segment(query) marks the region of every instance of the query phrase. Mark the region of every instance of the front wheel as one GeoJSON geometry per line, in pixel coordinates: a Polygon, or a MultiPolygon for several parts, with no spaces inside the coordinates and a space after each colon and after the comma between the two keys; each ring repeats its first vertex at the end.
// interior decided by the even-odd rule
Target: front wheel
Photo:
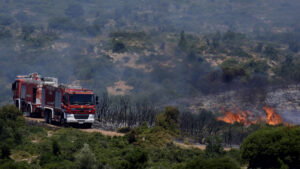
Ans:
{"type": "Polygon", "coordinates": [[[61,117],[60,121],[60,125],[66,127],[68,126],[64,117],[61,117]]]}

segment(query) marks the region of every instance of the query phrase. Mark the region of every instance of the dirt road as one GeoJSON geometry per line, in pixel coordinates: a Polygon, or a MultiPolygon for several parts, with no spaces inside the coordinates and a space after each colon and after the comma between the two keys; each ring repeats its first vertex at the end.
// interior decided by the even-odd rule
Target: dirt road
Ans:
{"type": "MultiPolygon", "coordinates": [[[[81,128],[78,130],[82,130],[81,131],[90,133],[95,132],[100,133],[106,136],[124,136],[124,134],[123,133],[119,133],[114,131],[108,131],[100,129],[95,129],[93,128],[89,129],[85,129],[81,128]]],[[[45,120],[42,118],[37,118],[25,117],[25,120],[30,123],[33,123],[52,128],[61,128],[61,126],[50,124],[45,123],[45,120]]]]}

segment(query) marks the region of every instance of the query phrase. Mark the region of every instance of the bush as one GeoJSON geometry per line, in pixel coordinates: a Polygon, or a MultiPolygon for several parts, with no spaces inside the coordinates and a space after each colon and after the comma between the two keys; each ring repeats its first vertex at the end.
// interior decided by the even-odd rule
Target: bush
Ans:
{"type": "Polygon", "coordinates": [[[130,127],[121,127],[123,128],[119,128],[117,131],[117,132],[122,133],[128,133],[132,130],[131,129],[130,127]]]}
{"type": "Polygon", "coordinates": [[[90,149],[88,144],[85,143],[83,147],[78,153],[76,156],[76,161],[78,164],[80,169],[93,169],[97,168],[97,163],[95,155],[90,149]]]}
{"type": "Polygon", "coordinates": [[[0,160],[0,168],[3,169],[32,169],[32,167],[26,162],[15,162],[12,160],[0,160]]]}
{"type": "Polygon", "coordinates": [[[234,55],[235,56],[247,58],[251,58],[252,56],[246,52],[241,48],[240,47],[236,47],[232,49],[230,54],[234,55]]]}
{"type": "Polygon", "coordinates": [[[241,148],[242,158],[249,162],[249,168],[278,168],[282,167],[287,166],[292,169],[300,168],[300,141],[299,143],[300,137],[300,127],[280,127],[276,128],[268,128],[262,129],[253,133],[243,141],[241,148]]]}
{"type": "Polygon", "coordinates": [[[173,107],[166,107],[164,112],[158,115],[157,114],[156,121],[156,126],[160,127],[168,131],[169,131],[174,134],[179,133],[179,115],[180,113],[177,108],[173,107]]]}
{"type": "Polygon", "coordinates": [[[280,66],[274,69],[274,72],[279,76],[280,76],[285,79],[288,80],[299,82],[300,82],[300,60],[296,60],[298,61],[287,61],[280,66]]]}
{"type": "Polygon", "coordinates": [[[206,147],[205,152],[207,157],[212,158],[213,156],[213,158],[218,156],[224,154],[224,150],[222,145],[222,141],[221,138],[217,137],[211,137],[207,139],[207,143],[208,143],[206,147]]]}
{"type": "Polygon", "coordinates": [[[187,169],[239,169],[239,166],[232,160],[228,158],[221,158],[205,160],[206,159],[197,158],[199,159],[195,159],[188,163],[184,168],[187,169]]]}
{"type": "Polygon", "coordinates": [[[131,151],[127,154],[126,153],[125,159],[128,163],[127,162],[128,166],[125,168],[132,169],[141,169],[146,168],[148,159],[148,154],[144,151],[143,151],[140,149],[135,149],[131,151]]]}
{"type": "Polygon", "coordinates": [[[277,60],[278,58],[278,53],[279,53],[273,46],[269,45],[267,46],[266,46],[263,52],[267,57],[273,60],[277,60]]]}
{"type": "Polygon", "coordinates": [[[5,105],[7,106],[3,106],[0,110],[0,119],[7,120],[13,120],[13,121],[17,120],[17,117],[22,115],[22,113],[18,108],[13,105],[5,105]]]}
{"type": "Polygon", "coordinates": [[[10,147],[6,145],[2,145],[1,148],[1,158],[4,159],[8,159],[11,154],[11,152],[10,147]]]}
{"type": "Polygon", "coordinates": [[[55,140],[53,140],[52,143],[52,150],[54,155],[57,156],[60,154],[60,147],[57,141],[55,140]]]}
{"type": "Polygon", "coordinates": [[[138,137],[136,130],[135,129],[131,130],[127,135],[126,133],[126,138],[129,144],[131,144],[137,141],[137,135],[138,137]]]}

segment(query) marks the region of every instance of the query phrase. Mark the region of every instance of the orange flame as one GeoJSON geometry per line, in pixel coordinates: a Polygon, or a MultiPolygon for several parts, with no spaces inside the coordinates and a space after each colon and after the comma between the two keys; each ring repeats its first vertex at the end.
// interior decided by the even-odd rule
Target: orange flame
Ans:
{"type": "Polygon", "coordinates": [[[236,112],[230,111],[224,111],[223,109],[224,115],[225,116],[219,117],[218,116],[217,120],[223,121],[227,123],[234,124],[235,122],[240,123],[247,126],[253,124],[259,123],[263,121],[267,121],[265,122],[270,125],[276,125],[284,123],[280,115],[275,112],[273,108],[265,106],[263,108],[266,113],[266,117],[265,118],[260,116],[258,116],[254,118],[251,113],[250,111],[242,111],[238,109],[236,112]]]}
{"type": "Polygon", "coordinates": [[[265,106],[262,108],[265,110],[266,114],[266,122],[270,125],[275,125],[282,124],[283,121],[280,115],[275,112],[273,108],[265,106]]]}
{"type": "Polygon", "coordinates": [[[244,111],[239,111],[239,110],[236,112],[229,111],[225,112],[224,110],[222,111],[226,113],[225,114],[223,117],[218,117],[217,119],[221,121],[223,121],[227,123],[234,124],[235,122],[240,123],[246,125],[254,124],[256,122],[248,120],[250,115],[251,115],[251,112],[247,111],[246,112],[244,111]]]}

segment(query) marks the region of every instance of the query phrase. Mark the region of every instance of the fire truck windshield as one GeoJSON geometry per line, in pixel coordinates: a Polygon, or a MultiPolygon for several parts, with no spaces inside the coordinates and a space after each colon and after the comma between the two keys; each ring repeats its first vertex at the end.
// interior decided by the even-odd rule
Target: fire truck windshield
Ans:
{"type": "Polygon", "coordinates": [[[69,103],[72,105],[93,105],[94,103],[94,95],[88,94],[70,94],[69,97],[69,103]]]}

